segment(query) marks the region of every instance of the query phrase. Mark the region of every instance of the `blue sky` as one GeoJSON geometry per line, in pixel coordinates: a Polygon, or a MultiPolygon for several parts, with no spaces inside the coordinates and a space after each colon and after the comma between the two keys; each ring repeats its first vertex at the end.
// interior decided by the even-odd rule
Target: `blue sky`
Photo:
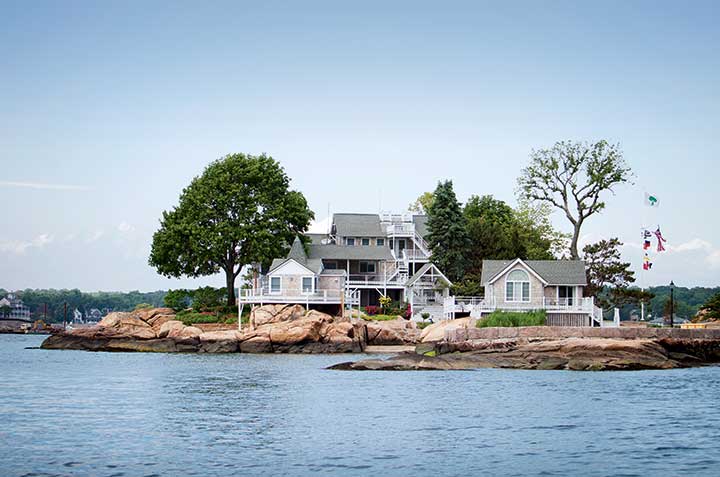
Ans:
{"type": "MultiPolygon", "coordinates": [[[[0,200],[4,205],[0,242],[0,288],[78,287],[84,290],[147,290],[199,284],[223,285],[222,276],[192,281],[165,279],[146,266],[150,241],[162,211],[174,205],[182,188],[212,160],[231,152],[269,153],[283,164],[295,188],[303,191],[320,220],[330,211],[400,210],[441,179],[453,179],[460,200],[474,194],[489,194],[515,204],[515,180],[533,148],[548,147],[558,140],[607,140],[620,143],[637,179],[608,198],[607,211],[586,223],[585,242],[615,236],[626,242],[625,257],[640,269],[639,226],[660,224],[669,243],[668,252],[656,258],[653,272],[643,275],[642,284],[720,285],[720,226],[717,219],[720,131],[720,3],[710,2],[292,2],[0,2],[0,200]],[[641,202],[646,190],[659,196],[663,206],[650,217],[641,202]]],[[[564,231],[569,227],[558,213],[553,222],[564,231]]]]}

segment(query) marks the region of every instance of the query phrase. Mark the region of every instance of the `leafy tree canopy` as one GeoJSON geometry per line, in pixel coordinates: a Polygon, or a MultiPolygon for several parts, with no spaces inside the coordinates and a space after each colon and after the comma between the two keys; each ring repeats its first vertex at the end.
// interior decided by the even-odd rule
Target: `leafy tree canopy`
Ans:
{"type": "Polygon", "coordinates": [[[413,212],[417,212],[423,214],[427,213],[432,205],[434,198],[433,192],[424,192],[413,202],[408,206],[408,211],[413,212]]]}
{"type": "Polygon", "coordinates": [[[624,160],[619,145],[611,145],[605,139],[592,144],[581,142],[557,142],[552,148],[533,151],[530,158],[530,165],[523,170],[518,182],[521,197],[531,201],[548,204],[561,210],[574,228],[570,245],[570,257],[579,260],[578,243],[582,225],[587,218],[603,210],[606,205],[601,196],[608,191],[612,191],[615,186],[630,181],[631,171],[624,160]]]}
{"type": "Polygon", "coordinates": [[[178,206],[163,213],[160,228],[154,235],[149,262],[160,274],[171,277],[189,276],[194,277],[211,275],[223,270],[226,276],[227,305],[235,305],[234,281],[244,266],[255,262],[268,263],[272,258],[284,255],[295,237],[306,231],[313,216],[302,193],[289,189],[289,180],[282,167],[271,156],[259,155],[231,154],[212,163],[181,192],[178,206]]]}
{"type": "Polygon", "coordinates": [[[700,317],[704,320],[720,320],[720,293],[716,293],[703,304],[700,308],[701,313],[700,317]]]}

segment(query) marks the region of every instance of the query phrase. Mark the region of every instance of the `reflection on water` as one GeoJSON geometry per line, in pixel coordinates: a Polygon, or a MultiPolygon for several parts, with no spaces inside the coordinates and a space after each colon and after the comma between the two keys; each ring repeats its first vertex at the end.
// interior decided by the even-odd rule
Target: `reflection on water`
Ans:
{"type": "Polygon", "coordinates": [[[720,391],[720,367],[685,370],[605,373],[487,370],[452,372],[349,372],[324,370],[325,366],[347,360],[350,356],[262,355],[182,355],[48,351],[24,348],[38,345],[43,337],[0,335],[0,360],[3,380],[0,389],[0,476],[43,475],[112,476],[193,475],[309,475],[314,473],[352,475],[464,475],[475,473],[510,475],[585,475],[720,474],[720,420],[716,412],[720,391]]]}

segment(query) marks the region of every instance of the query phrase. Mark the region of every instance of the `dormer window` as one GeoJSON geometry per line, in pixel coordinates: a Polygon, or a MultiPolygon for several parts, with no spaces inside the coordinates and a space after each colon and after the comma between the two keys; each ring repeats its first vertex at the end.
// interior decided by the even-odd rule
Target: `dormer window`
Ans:
{"type": "Polygon", "coordinates": [[[368,238],[362,238],[361,241],[362,246],[369,246],[370,244],[370,239],[368,238]]]}
{"type": "Polygon", "coordinates": [[[524,271],[520,269],[511,271],[507,276],[506,281],[506,293],[505,302],[530,302],[530,283],[528,274],[524,271]]]}
{"type": "Polygon", "coordinates": [[[376,241],[376,245],[379,246],[384,246],[385,244],[385,239],[383,238],[377,238],[376,241]]]}
{"type": "Polygon", "coordinates": [[[346,238],[346,245],[350,246],[354,246],[355,244],[355,239],[353,238],[346,238]]]}

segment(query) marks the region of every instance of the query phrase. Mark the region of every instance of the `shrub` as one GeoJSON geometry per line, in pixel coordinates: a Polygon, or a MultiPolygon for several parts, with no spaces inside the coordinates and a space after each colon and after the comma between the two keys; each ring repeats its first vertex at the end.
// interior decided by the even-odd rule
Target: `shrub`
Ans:
{"type": "Polygon", "coordinates": [[[423,329],[432,324],[434,323],[426,322],[418,322],[416,324],[419,329],[423,329]]]}
{"type": "Polygon", "coordinates": [[[146,303],[140,303],[135,306],[134,311],[135,311],[154,308],[153,307],[153,305],[146,303]]]}
{"type": "Polygon", "coordinates": [[[171,308],[176,311],[184,310],[189,307],[192,301],[192,291],[185,289],[178,289],[176,290],[169,290],[163,299],[165,306],[171,308]]]}
{"type": "Polygon", "coordinates": [[[367,315],[371,316],[376,315],[380,312],[380,307],[372,305],[365,307],[365,311],[367,315]]]}
{"type": "Polygon", "coordinates": [[[430,317],[430,313],[424,312],[420,314],[422,315],[420,316],[424,319],[422,320],[426,320],[430,317]]]}
{"type": "Polygon", "coordinates": [[[225,288],[216,288],[208,286],[199,288],[193,292],[193,302],[192,306],[195,311],[202,311],[224,306],[226,294],[225,288]]]}
{"type": "Polygon", "coordinates": [[[491,327],[510,327],[533,326],[544,326],[546,321],[546,314],[544,310],[531,311],[525,312],[509,312],[497,310],[492,313],[488,316],[478,321],[476,325],[478,328],[491,327]]]}

